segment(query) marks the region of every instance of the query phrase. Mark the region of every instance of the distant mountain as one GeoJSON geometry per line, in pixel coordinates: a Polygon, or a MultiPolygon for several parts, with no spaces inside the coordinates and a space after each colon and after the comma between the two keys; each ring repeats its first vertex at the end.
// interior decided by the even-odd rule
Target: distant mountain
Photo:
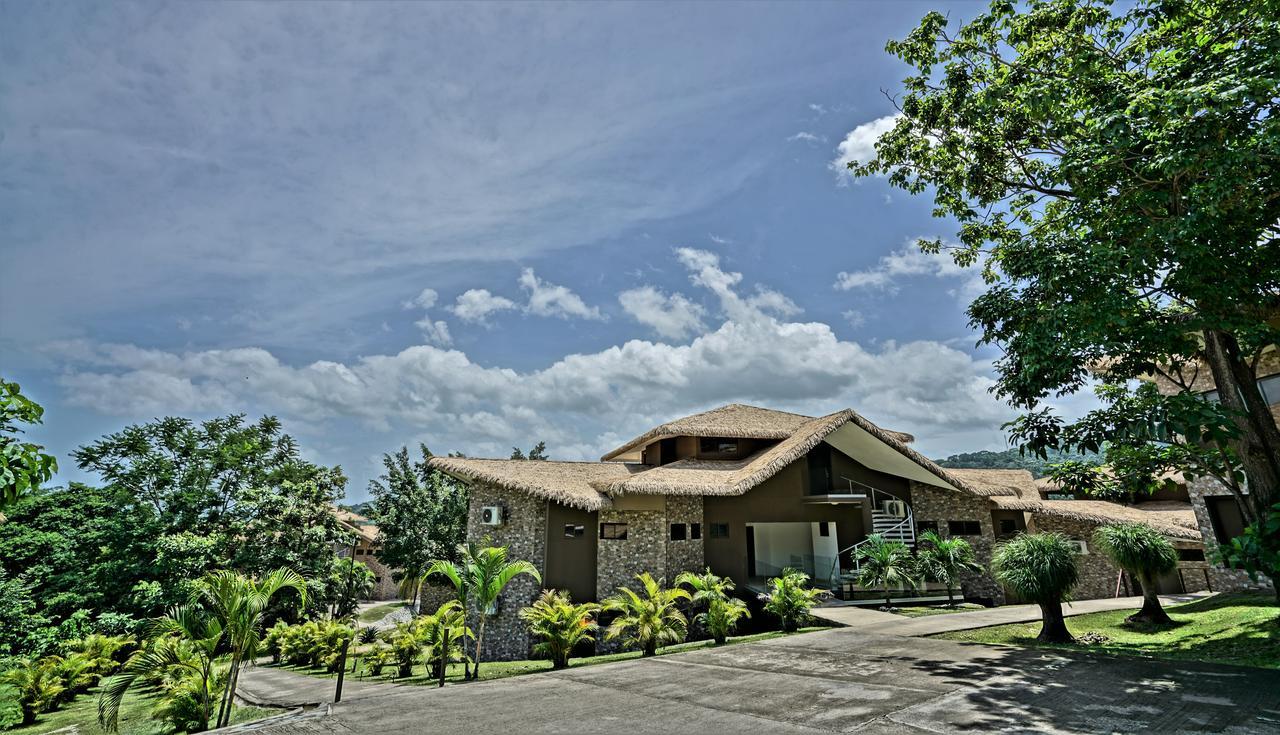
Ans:
{"type": "Polygon", "coordinates": [[[1051,451],[1047,459],[1041,459],[1029,453],[1023,456],[1017,449],[1009,449],[1001,452],[983,451],[955,454],[935,462],[944,468],[1005,469],[1024,469],[1030,471],[1037,478],[1045,476],[1048,471],[1048,466],[1069,459],[1100,462],[1099,454],[1073,454],[1051,451]]]}
{"type": "Polygon", "coordinates": [[[367,518],[371,518],[373,510],[373,501],[364,501],[364,502],[352,504],[339,504],[339,507],[367,518]]]}

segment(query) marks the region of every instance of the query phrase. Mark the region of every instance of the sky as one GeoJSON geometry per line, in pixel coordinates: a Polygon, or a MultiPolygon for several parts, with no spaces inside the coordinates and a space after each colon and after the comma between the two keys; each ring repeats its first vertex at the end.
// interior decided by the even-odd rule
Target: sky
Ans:
{"type": "Polygon", "coordinates": [[[60,481],[93,480],[75,467],[70,451],[106,433],[160,416],[277,415],[311,461],[344,467],[350,500],[363,500],[385,452],[424,442],[434,451],[497,457],[544,440],[553,459],[592,459],[657,423],[725,403],[743,402],[814,415],[851,407],[882,426],[911,433],[929,456],[1007,447],[1000,425],[1015,414],[992,395],[994,347],[979,347],[963,310],[983,285],[978,274],[913,248],[919,237],[955,238],[955,223],[931,217],[931,199],[891,188],[882,178],[850,180],[842,163],[865,159],[895,113],[890,97],[910,70],[882,50],[936,7],[963,21],[980,8],[966,2],[613,4],[220,4],[30,3],[0,0],[0,373],[46,407],[45,424],[29,433],[60,458],[60,481]]]}

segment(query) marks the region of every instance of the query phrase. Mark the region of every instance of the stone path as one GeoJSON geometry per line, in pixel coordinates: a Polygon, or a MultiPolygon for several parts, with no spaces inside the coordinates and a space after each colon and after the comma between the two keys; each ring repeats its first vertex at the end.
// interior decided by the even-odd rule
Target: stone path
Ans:
{"type": "MultiPolygon", "coordinates": [[[[1037,605],[1011,605],[994,608],[912,618],[854,606],[825,607],[813,610],[815,616],[834,624],[858,629],[863,632],[914,637],[1014,623],[1039,621],[1042,617],[1037,605]]],[[[1141,608],[1141,596],[1077,601],[1064,606],[1064,615],[1071,616],[1104,611],[1141,608]]],[[[1206,598],[1210,593],[1189,594],[1160,596],[1165,606],[1206,598]]]]}

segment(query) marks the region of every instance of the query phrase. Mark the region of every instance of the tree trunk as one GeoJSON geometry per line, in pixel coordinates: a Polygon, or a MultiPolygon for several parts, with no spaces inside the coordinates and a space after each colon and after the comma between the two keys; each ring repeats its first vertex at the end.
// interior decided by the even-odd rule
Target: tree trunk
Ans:
{"type": "Polygon", "coordinates": [[[651,657],[656,655],[657,641],[654,639],[645,642],[643,649],[642,657],[651,657]]]}
{"type": "Polygon", "coordinates": [[[239,655],[233,655],[231,662],[231,668],[227,687],[220,699],[220,703],[215,724],[216,728],[224,727],[230,716],[230,711],[238,678],[239,664],[239,655]]]}
{"type": "Polygon", "coordinates": [[[480,614],[481,615],[476,642],[474,664],[472,668],[472,676],[473,680],[479,680],[480,663],[482,658],[482,642],[484,634],[485,620],[483,609],[480,614]]]}
{"type": "Polygon", "coordinates": [[[1172,622],[1163,608],[1156,590],[1156,580],[1149,575],[1140,575],[1140,582],[1142,586],[1144,600],[1142,608],[1136,613],[1126,618],[1126,622],[1133,623],[1142,623],[1165,624],[1172,622]]]}
{"type": "Polygon", "coordinates": [[[1230,443],[1237,453],[1249,487],[1249,494],[1243,498],[1242,509],[1250,524],[1264,517],[1280,491],[1280,430],[1256,383],[1256,375],[1240,352],[1239,345],[1232,333],[1207,329],[1204,333],[1206,360],[1212,373],[1222,405],[1241,414],[1234,419],[1241,433],[1240,437],[1230,443]]]}
{"type": "Polygon", "coordinates": [[[443,689],[445,682],[448,659],[448,653],[450,646],[450,641],[447,635],[442,635],[442,652],[439,664],[439,672],[438,687],[443,689]]]}
{"type": "Polygon", "coordinates": [[[1038,603],[1042,613],[1042,629],[1037,637],[1038,641],[1048,643],[1069,643],[1074,642],[1074,638],[1066,626],[1062,610],[1061,602],[1056,600],[1038,603]]]}
{"type": "Polygon", "coordinates": [[[948,608],[954,608],[953,590],[952,586],[949,583],[947,586],[948,608]]]}

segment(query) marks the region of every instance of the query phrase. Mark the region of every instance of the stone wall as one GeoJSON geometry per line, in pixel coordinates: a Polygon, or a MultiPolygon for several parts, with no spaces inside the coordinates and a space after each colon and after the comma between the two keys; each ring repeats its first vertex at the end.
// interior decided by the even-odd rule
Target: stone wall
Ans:
{"type": "MultiPolygon", "coordinates": [[[[1230,495],[1230,491],[1214,478],[1201,477],[1187,483],[1188,493],[1204,543],[1207,558],[1212,558],[1212,551],[1217,545],[1217,539],[1205,501],[1206,497],[1230,495]]],[[[1269,580],[1261,575],[1255,583],[1245,572],[1210,562],[1205,565],[1208,571],[1209,583],[1213,592],[1230,592],[1252,590],[1269,590],[1273,589],[1269,580]]]]}
{"type": "Polygon", "coordinates": [[[669,496],[666,500],[666,522],[669,530],[670,523],[686,523],[688,535],[692,533],[692,524],[699,524],[702,538],[694,539],[687,536],[685,541],[671,541],[669,531],[666,535],[666,554],[664,575],[668,584],[673,583],[675,578],[681,573],[687,571],[700,573],[706,569],[703,540],[708,532],[704,519],[702,496],[669,496]]]}
{"type": "MultiPolygon", "coordinates": [[[[1098,523],[1036,513],[1032,513],[1032,531],[1039,533],[1056,532],[1085,543],[1086,551],[1078,558],[1079,581],[1071,596],[1077,600],[1110,598],[1115,597],[1120,571],[1100,549],[1094,548],[1093,535],[1098,523]]],[[[1126,578],[1120,588],[1122,595],[1133,595],[1139,593],[1126,578]]]]}
{"type": "Polygon", "coordinates": [[[995,543],[995,537],[990,502],[985,498],[911,482],[911,505],[916,522],[933,522],[937,524],[939,535],[945,538],[949,537],[948,521],[976,521],[980,523],[981,536],[964,536],[974,549],[976,559],[987,571],[980,573],[966,573],[961,579],[961,590],[965,598],[991,601],[997,604],[1005,604],[1005,591],[990,573],[991,556],[995,543]]]}
{"type": "MultiPolygon", "coordinates": [[[[508,547],[508,560],[528,560],[542,573],[545,569],[545,553],[547,502],[522,493],[504,492],[482,485],[472,485],[468,518],[468,540],[484,545],[508,547]],[[499,506],[504,508],[504,523],[498,527],[481,524],[481,507],[499,506]]],[[[497,614],[487,619],[484,632],[483,655],[490,660],[514,660],[530,658],[532,642],[517,614],[520,609],[532,603],[540,593],[541,585],[526,575],[521,575],[508,584],[499,601],[497,614]]]]}
{"type": "Polygon", "coordinates": [[[614,594],[618,587],[626,586],[634,588],[636,575],[647,571],[656,579],[666,579],[666,551],[667,535],[666,512],[658,510],[644,510],[622,511],[615,509],[600,510],[599,521],[601,525],[608,523],[624,523],[628,525],[626,539],[599,539],[597,551],[597,599],[602,600],[614,594]]]}

